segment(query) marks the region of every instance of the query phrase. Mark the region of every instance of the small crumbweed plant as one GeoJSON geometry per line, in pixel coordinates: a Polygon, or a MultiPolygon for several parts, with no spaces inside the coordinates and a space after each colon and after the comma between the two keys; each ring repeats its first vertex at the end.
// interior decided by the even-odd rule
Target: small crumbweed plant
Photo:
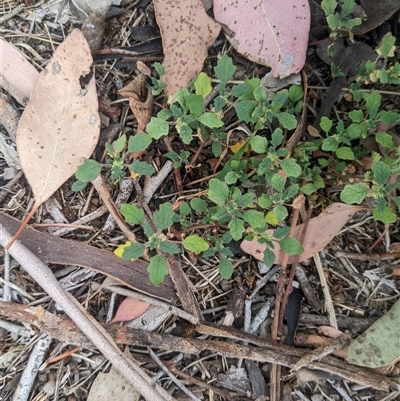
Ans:
{"type": "MultiPolygon", "coordinates": [[[[174,205],[165,201],[152,216],[147,216],[139,204],[123,204],[120,211],[127,223],[142,226],[145,242],[121,245],[115,252],[125,260],[141,258],[145,253],[151,256],[148,268],[151,282],[160,285],[168,271],[168,265],[163,255],[181,253],[182,248],[205,257],[217,257],[222,278],[229,279],[233,272],[231,243],[242,239],[255,240],[265,245],[264,262],[270,267],[275,261],[274,249],[278,247],[289,255],[299,254],[304,250],[297,239],[288,237],[290,230],[285,221],[298,196],[304,194],[312,200],[323,200],[326,187],[341,186],[340,200],[347,203],[361,203],[368,197],[376,200],[373,215],[375,219],[387,223],[395,221],[397,209],[400,205],[400,198],[393,194],[398,185],[391,177],[398,174],[400,167],[400,147],[396,147],[390,134],[376,130],[380,123],[391,124],[400,120],[399,114],[381,109],[381,95],[376,91],[369,93],[359,91],[362,80],[357,82],[352,94],[358,105],[345,119],[335,122],[327,117],[321,118],[321,137],[300,143],[291,155],[284,145],[286,135],[295,129],[302,109],[303,91],[299,85],[278,91],[270,98],[257,77],[238,84],[230,84],[236,69],[228,55],[223,55],[213,70],[220,83],[213,87],[211,78],[202,72],[187,89],[180,89],[147,125],[146,131],[127,138],[123,135],[112,145],[107,145],[108,158],[105,166],[109,171],[109,183],[115,183],[130,173],[133,177],[154,174],[154,168],[145,162],[135,161],[128,166],[125,161],[130,153],[146,151],[155,142],[172,131],[178,134],[184,146],[193,142],[210,144],[213,155],[218,158],[227,147],[233,150],[221,171],[208,182],[208,187],[190,200],[174,205]],[[234,111],[235,122],[244,123],[247,136],[235,147],[229,145],[229,137],[233,130],[226,129],[223,117],[234,111]],[[372,141],[382,146],[383,154],[371,151],[367,144],[372,141]],[[181,232],[190,234],[176,240],[171,234],[173,225],[181,232]],[[212,227],[208,236],[197,234],[206,227],[212,227]],[[213,92],[215,96],[207,108],[205,99],[213,92]]],[[[78,170],[73,190],[82,190],[87,183],[97,177],[103,165],[88,159],[78,170]]],[[[165,156],[172,160],[175,168],[188,167],[190,152],[185,150],[180,153],[170,152],[165,156]]],[[[155,69],[160,77],[152,79],[151,89],[155,95],[162,94],[163,84],[159,78],[163,75],[162,65],[155,63],[155,69]]]]}

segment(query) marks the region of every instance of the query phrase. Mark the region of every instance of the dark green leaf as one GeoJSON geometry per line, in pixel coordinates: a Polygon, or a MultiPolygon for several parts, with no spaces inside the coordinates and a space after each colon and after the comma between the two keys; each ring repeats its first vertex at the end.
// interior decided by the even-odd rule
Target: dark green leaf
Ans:
{"type": "Polygon", "coordinates": [[[350,184],[346,185],[340,194],[340,198],[344,203],[351,204],[361,204],[367,195],[368,191],[368,187],[365,185],[361,183],[356,183],[358,184],[350,184]]]}
{"type": "Polygon", "coordinates": [[[180,252],[180,251],[179,247],[175,244],[169,241],[162,241],[159,245],[161,250],[169,254],[179,254],[180,252]]]}
{"type": "Polygon", "coordinates": [[[143,209],[139,208],[132,204],[127,204],[125,203],[121,205],[121,214],[123,215],[126,222],[132,224],[143,224],[144,220],[144,213],[143,209]]]}
{"type": "Polygon", "coordinates": [[[190,202],[190,204],[191,208],[197,212],[201,213],[207,211],[207,202],[202,199],[197,198],[193,198],[190,202]]]}
{"type": "Polygon", "coordinates": [[[147,270],[150,276],[150,281],[156,286],[160,285],[163,282],[165,275],[169,274],[168,273],[168,266],[165,260],[162,256],[158,255],[154,255],[150,260],[149,266],[148,266],[147,270]]]}
{"type": "Polygon", "coordinates": [[[220,261],[219,267],[218,267],[220,275],[225,279],[230,279],[233,273],[233,264],[226,258],[221,258],[220,261]]]}
{"type": "Polygon", "coordinates": [[[76,173],[76,178],[80,181],[84,182],[88,182],[93,180],[98,177],[101,171],[101,164],[97,162],[94,160],[88,159],[90,160],[85,160],[82,165],[79,166],[76,173]]]}
{"type": "Polygon", "coordinates": [[[168,135],[169,129],[169,124],[164,120],[156,117],[152,117],[150,122],[149,123],[146,128],[146,132],[148,133],[151,138],[158,139],[164,136],[168,135]]]}
{"type": "Polygon", "coordinates": [[[143,256],[146,247],[145,244],[139,243],[130,243],[129,246],[123,248],[122,259],[127,260],[137,260],[143,256]]]}
{"type": "Polygon", "coordinates": [[[133,153],[140,152],[146,149],[151,144],[152,140],[152,138],[147,134],[141,134],[141,133],[130,137],[129,139],[128,148],[129,152],[133,153]]]}
{"type": "Polygon", "coordinates": [[[300,254],[303,252],[303,248],[300,242],[295,238],[290,237],[292,238],[286,238],[281,240],[279,243],[282,251],[291,256],[300,254]]]}
{"type": "Polygon", "coordinates": [[[139,174],[144,176],[148,176],[153,174],[155,171],[155,169],[150,165],[146,162],[142,162],[138,160],[136,160],[130,165],[130,169],[131,169],[133,173],[139,174]]]}
{"type": "Polygon", "coordinates": [[[172,226],[174,222],[174,218],[175,214],[173,210],[172,205],[169,201],[165,203],[161,204],[158,211],[154,213],[154,220],[157,227],[161,231],[166,229],[172,226]]]}
{"type": "Polygon", "coordinates": [[[209,189],[207,195],[210,200],[219,206],[223,207],[229,195],[229,189],[225,182],[221,181],[217,179],[214,178],[209,181],[209,189]]]}
{"type": "Polygon", "coordinates": [[[87,186],[88,182],[79,181],[79,180],[75,182],[74,183],[71,188],[71,191],[76,192],[82,191],[86,186],[87,186]]]}
{"type": "Polygon", "coordinates": [[[217,65],[214,69],[215,72],[218,78],[221,82],[221,85],[224,86],[233,76],[236,70],[236,66],[233,65],[232,60],[229,56],[225,55],[224,55],[218,60],[217,65]]]}

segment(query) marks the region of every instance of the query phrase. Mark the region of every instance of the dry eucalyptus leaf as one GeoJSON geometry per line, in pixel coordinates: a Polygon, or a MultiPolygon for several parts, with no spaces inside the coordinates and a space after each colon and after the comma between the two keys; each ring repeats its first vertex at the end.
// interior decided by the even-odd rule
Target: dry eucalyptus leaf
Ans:
{"type": "Polygon", "coordinates": [[[140,397],[140,393],[123,377],[119,373],[113,366],[108,373],[100,372],[97,376],[91,387],[87,400],[90,401],[116,400],[121,401],[138,401],[140,397]]]}
{"type": "Polygon", "coordinates": [[[395,361],[400,359],[400,300],[397,300],[393,307],[383,316],[375,322],[362,334],[353,341],[347,349],[346,358],[348,362],[357,365],[372,368],[389,365],[395,361]]]}
{"type": "Polygon", "coordinates": [[[92,77],[86,86],[82,87],[80,78],[90,73],[92,59],[88,45],[81,32],[75,29],[63,43],[59,46],[46,68],[40,75],[33,90],[28,104],[20,120],[17,133],[17,148],[22,168],[34,194],[36,207],[44,202],[69,178],[76,172],[77,168],[85,158],[89,158],[97,143],[100,131],[100,119],[98,113],[98,102],[95,81],[92,77]]]}
{"type": "Polygon", "coordinates": [[[154,0],[154,4],[156,19],[161,31],[164,54],[164,59],[163,66],[165,70],[165,75],[161,78],[167,85],[165,92],[167,96],[174,94],[178,89],[187,87],[192,79],[196,77],[202,70],[204,60],[207,56],[207,49],[217,38],[221,29],[220,25],[207,15],[201,0],[183,0],[179,1],[171,0],[154,0]]]}
{"type": "Polygon", "coordinates": [[[226,36],[236,50],[251,61],[271,67],[271,75],[276,78],[283,78],[299,72],[303,68],[305,60],[310,26],[310,13],[309,4],[307,0],[214,0],[214,15],[217,21],[227,26],[232,33],[226,36]]]}
{"type": "MultiPolygon", "coordinates": [[[[309,223],[303,243],[304,252],[299,255],[298,263],[313,256],[330,242],[355,213],[361,210],[365,210],[366,206],[357,206],[340,203],[333,203],[318,216],[311,219],[309,223]]],[[[259,260],[263,260],[266,244],[261,244],[256,240],[251,241],[243,240],[240,246],[242,250],[259,260]]],[[[276,257],[275,264],[281,264],[284,253],[281,251],[279,245],[272,249],[276,257]]],[[[299,239],[303,228],[303,223],[295,227],[294,237],[299,239]]],[[[266,230],[272,236],[274,230],[266,230]]],[[[294,257],[289,257],[290,264],[294,257]]]]}
{"type": "Polygon", "coordinates": [[[13,96],[20,104],[26,104],[29,98],[36,81],[38,79],[39,73],[20,52],[20,51],[0,37],[0,57],[1,61],[0,66],[0,80],[1,86],[13,96]]]}

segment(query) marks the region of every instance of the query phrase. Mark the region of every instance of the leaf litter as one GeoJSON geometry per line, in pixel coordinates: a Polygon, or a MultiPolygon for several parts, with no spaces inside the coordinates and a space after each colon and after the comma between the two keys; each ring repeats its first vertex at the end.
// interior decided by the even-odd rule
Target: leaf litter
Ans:
{"type": "MultiPolygon", "coordinates": [[[[346,222],[353,216],[355,212],[361,210],[361,208],[352,206],[350,207],[343,205],[343,210],[339,210],[334,213],[330,217],[324,216],[324,211],[318,216],[311,219],[307,232],[310,237],[306,237],[303,243],[305,251],[302,257],[308,252],[309,257],[318,250],[324,248],[338,233],[346,222]],[[334,225],[332,224],[334,221],[334,225]]],[[[227,298],[231,287],[232,289],[232,284],[227,284],[224,281],[220,282],[214,278],[217,276],[212,276],[211,272],[206,269],[205,272],[206,275],[198,276],[198,282],[195,283],[200,295],[199,294],[199,299],[205,299],[205,305],[208,305],[207,300],[211,295],[213,290],[213,286],[217,286],[218,291],[215,294],[215,296],[220,296],[221,292],[220,285],[223,291],[228,291],[224,294],[227,298]]],[[[26,168],[23,167],[27,178],[35,196],[36,203],[41,202],[42,199],[47,198],[65,181],[73,174],[73,172],[64,178],[61,179],[57,174],[50,172],[49,171],[49,175],[55,174],[54,178],[57,185],[54,185],[55,189],[54,190],[47,184],[45,178],[40,185],[39,181],[44,179],[41,176],[40,180],[31,177],[33,176],[26,172],[26,168]]],[[[175,92],[176,88],[183,87],[187,86],[190,80],[196,76],[199,71],[203,68],[203,61],[207,54],[206,51],[204,58],[201,56],[196,56],[197,63],[196,64],[196,72],[189,72],[188,77],[182,78],[182,82],[177,79],[176,68],[182,68],[182,62],[176,63],[179,67],[175,66],[169,71],[164,79],[167,80],[173,78],[172,82],[170,86],[171,94],[175,92]],[[167,78],[169,74],[171,78],[167,78]]],[[[347,280],[343,280],[342,283],[352,283],[352,278],[359,278],[358,274],[353,277],[347,272],[337,266],[331,267],[331,263],[327,260],[327,274],[332,275],[328,281],[332,292],[336,293],[337,297],[342,296],[342,290],[338,286],[341,280],[335,275],[335,271],[338,271],[347,280]]],[[[224,375],[220,375],[216,376],[219,383],[223,386],[224,380],[224,376],[227,377],[231,372],[235,371],[236,367],[232,367],[234,368],[225,371],[224,375]]],[[[244,386],[239,386],[240,383],[236,383],[238,385],[230,388],[234,391],[237,391],[237,394],[241,394],[240,391],[250,391],[248,385],[244,386]]],[[[268,64],[275,72],[280,71],[282,72],[282,65],[277,64],[273,61],[267,61],[269,62],[264,64],[268,64]]],[[[169,66],[168,65],[169,60],[167,56],[169,56],[174,52],[171,51],[172,47],[167,47],[173,45],[167,45],[165,42],[164,47],[164,51],[166,52],[166,56],[165,65],[169,66]]],[[[217,361],[212,362],[210,361],[204,361],[203,363],[206,368],[211,369],[215,369],[218,365],[217,361]],[[209,362],[209,364],[205,363],[209,362]]],[[[246,278],[245,283],[251,288],[252,284],[252,280],[255,280],[254,276],[251,272],[246,278]]],[[[204,53],[204,49],[208,47],[214,41],[215,37],[211,38],[204,46],[205,41],[201,44],[202,50],[202,54],[204,53]]],[[[55,153],[60,160],[64,157],[65,153],[63,152],[58,153],[53,149],[55,153]]],[[[191,263],[198,264],[199,260],[193,255],[191,257],[191,263]]],[[[203,19],[209,22],[211,21],[203,14],[198,14],[202,16],[196,18],[200,20],[203,19]]],[[[190,264],[188,264],[188,269],[192,269],[191,272],[191,280],[196,274],[194,268],[190,268],[190,264]]],[[[122,307],[123,314],[125,315],[123,320],[127,320],[125,318],[130,317],[129,312],[124,311],[122,307]]],[[[34,165],[28,163],[27,165],[28,171],[34,170],[34,165]]],[[[345,308],[346,305],[343,306],[344,301],[342,299],[337,302],[341,302],[337,308],[345,308]]],[[[243,370],[241,376],[245,382],[247,379],[245,370],[243,370]]],[[[366,240],[370,234],[374,237],[374,233],[369,233],[365,236],[362,232],[361,235],[366,240]]],[[[167,12],[164,10],[156,10],[156,14],[158,13],[159,15],[167,12]]],[[[297,54],[304,59],[305,55],[301,51],[295,54],[297,54]]],[[[174,27],[179,27],[180,23],[175,19],[174,27]]],[[[89,153],[89,155],[85,155],[84,157],[88,158],[92,152],[95,145],[92,144],[93,147],[89,153]]],[[[93,96],[95,99],[92,104],[97,104],[97,98],[96,94],[93,96]]],[[[182,36],[185,37],[188,30],[187,27],[182,31],[186,34],[182,36]]],[[[65,99],[65,92],[58,98],[61,99],[65,99]]],[[[253,18],[249,18],[253,21],[257,21],[258,15],[253,18]]],[[[295,65],[291,65],[289,62],[290,68],[300,68],[295,65]]],[[[352,238],[351,234],[355,233],[348,233],[348,238],[352,238]]],[[[253,23],[259,28],[259,23],[253,23]]],[[[235,383],[229,383],[229,387],[235,384],[235,383]]],[[[80,143],[81,138],[79,138],[79,141],[75,141],[76,143],[80,143]]],[[[175,36],[172,41],[176,40],[177,36],[175,36]]],[[[91,81],[93,87],[94,85],[94,80],[91,81]]],[[[248,15],[248,13],[242,12],[242,14],[248,15]]],[[[385,328],[378,330],[385,330],[386,326],[382,326],[385,328]]],[[[214,305],[210,303],[210,308],[214,305]]],[[[87,146],[83,145],[82,144],[82,148],[87,146]]],[[[88,68],[86,68],[86,72],[88,72],[88,68]]],[[[79,110],[79,114],[81,114],[81,110],[79,110]]],[[[359,233],[356,228],[356,233],[359,233]]],[[[279,262],[279,255],[277,255],[279,262]]],[[[309,274],[313,274],[310,271],[309,274]]],[[[128,301],[131,298],[127,298],[128,301]]],[[[74,56],[71,57],[73,60],[74,56]]],[[[73,54],[71,49],[71,54],[73,54]]],[[[87,85],[86,89],[89,87],[87,85]]],[[[52,148],[50,146],[50,151],[52,148]]],[[[43,158],[43,153],[41,155],[43,158]]],[[[330,252],[328,247],[328,252],[330,252]]],[[[250,374],[250,369],[248,373],[250,374]]],[[[182,58],[185,60],[185,57],[182,58]]],[[[88,65],[90,66],[91,62],[88,65]]],[[[350,241],[351,248],[352,246],[350,241]]],[[[158,5],[161,9],[160,5],[158,5]]],[[[51,170],[51,168],[47,170],[51,170]]],[[[248,57],[251,58],[252,56],[248,57]]],[[[45,107],[42,108],[46,109],[45,107]]]]}

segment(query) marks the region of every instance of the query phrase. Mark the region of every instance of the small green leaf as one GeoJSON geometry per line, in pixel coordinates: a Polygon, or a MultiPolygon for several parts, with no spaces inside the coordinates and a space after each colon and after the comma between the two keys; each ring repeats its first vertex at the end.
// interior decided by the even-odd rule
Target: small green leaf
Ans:
{"type": "Polygon", "coordinates": [[[170,254],[179,254],[180,252],[180,251],[179,247],[175,244],[169,241],[162,241],[159,245],[160,249],[164,252],[170,254]]]}
{"type": "Polygon", "coordinates": [[[303,193],[307,195],[311,195],[312,193],[316,192],[317,189],[315,185],[311,183],[308,183],[301,187],[300,189],[303,193]]]}
{"type": "Polygon", "coordinates": [[[75,182],[74,183],[71,188],[71,191],[76,192],[82,191],[86,186],[87,186],[88,182],[79,181],[79,180],[75,182]]]}
{"type": "Polygon", "coordinates": [[[207,112],[203,114],[198,118],[199,122],[209,128],[218,128],[223,126],[224,124],[222,120],[218,118],[216,114],[207,112]]]}
{"type": "Polygon", "coordinates": [[[254,198],[254,194],[249,192],[250,193],[246,193],[240,196],[237,201],[237,206],[241,208],[247,207],[248,206],[253,202],[254,198]]]}
{"type": "Polygon", "coordinates": [[[198,75],[198,76],[194,82],[195,91],[196,95],[200,95],[203,99],[204,98],[209,95],[212,89],[211,80],[211,79],[206,73],[202,72],[198,75]]]}
{"type": "Polygon", "coordinates": [[[197,198],[193,198],[190,202],[190,204],[191,208],[197,212],[201,213],[207,211],[207,202],[202,199],[197,198]]]}
{"type": "Polygon", "coordinates": [[[258,102],[264,102],[267,98],[267,93],[264,87],[260,86],[256,88],[253,93],[254,97],[254,99],[258,102]]]}
{"type": "Polygon", "coordinates": [[[304,95],[304,93],[302,87],[299,85],[291,85],[288,91],[289,99],[294,103],[295,103],[303,99],[304,95]]]}
{"type": "Polygon", "coordinates": [[[347,147],[341,147],[337,149],[335,153],[336,155],[339,159],[348,160],[354,160],[355,158],[355,156],[351,148],[347,147]]]}
{"type": "Polygon", "coordinates": [[[209,181],[209,189],[207,195],[210,200],[219,206],[223,207],[229,195],[229,189],[226,183],[217,179],[214,178],[209,181]]]}
{"type": "Polygon", "coordinates": [[[377,110],[380,107],[381,103],[381,96],[379,92],[377,91],[373,91],[373,92],[367,95],[365,101],[366,99],[366,107],[369,112],[373,111],[373,109],[377,110]]]}
{"type": "Polygon", "coordinates": [[[262,154],[266,152],[267,146],[267,139],[264,137],[257,135],[256,135],[250,139],[250,144],[252,149],[255,153],[262,154]]]}
{"type": "Polygon", "coordinates": [[[173,210],[172,205],[170,202],[166,202],[162,204],[161,204],[158,211],[153,214],[155,223],[158,229],[162,231],[172,226],[174,222],[174,220],[175,214],[173,210]]]}
{"type": "Polygon", "coordinates": [[[121,137],[116,140],[114,147],[115,152],[122,152],[122,151],[124,148],[126,141],[126,136],[124,133],[121,137]]]}
{"type": "Polygon", "coordinates": [[[143,256],[146,247],[145,244],[139,243],[131,243],[127,246],[123,248],[122,259],[127,260],[137,260],[141,257],[143,256]]]}
{"type": "Polygon", "coordinates": [[[304,251],[302,246],[301,244],[296,238],[290,237],[291,238],[286,238],[281,240],[279,243],[282,251],[291,256],[300,254],[304,251]]]}
{"type": "Polygon", "coordinates": [[[169,123],[164,120],[156,117],[152,117],[146,128],[146,132],[148,133],[151,138],[158,139],[169,134],[169,123]]]}
{"type": "Polygon", "coordinates": [[[282,205],[279,204],[275,206],[273,210],[275,217],[278,221],[282,221],[285,220],[288,215],[288,212],[286,207],[282,205]]]}
{"type": "Polygon", "coordinates": [[[290,177],[299,177],[301,173],[301,167],[297,164],[295,160],[291,158],[287,158],[282,160],[281,159],[280,165],[285,174],[290,177]]]}
{"type": "Polygon", "coordinates": [[[237,173],[233,171],[229,171],[231,172],[228,172],[224,179],[225,182],[229,185],[235,184],[237,181],[238,180],[237,173]]]}
{"type": "Polygon", "coordinates": [[[332,127],[333,123],[330,119],[324,116],[321,119],[319,124],[322,130],[326,133],[328,133],[332,127]]]}
{"type": "Polygon", "coordinates": [[[340,198],[344,203],[351,204],[361,204],[367,195],[368,191],[368,187],[365,185],[361,183],[356,183],[358,184],[350,184],[346,185],[340,194],[340,198]]]}
{"type": "Polygon", "coordinates": [[[182,216],[186,216],[190,214],[191,210],[191,209],[188,203],[187,202],[183,202],[179,207],[179,214],[182,216]]]}
{"type": "Polygon", "coordinates": [[[227,280],[230,279],[233,273],[233,265],[231,261],[226,258],[221,258],[220,260],[219,267],[218,265],[219,272],[222,277],[227,280]]]}
{"type": "Polygon", "coordinates": [[[336,0],[322,0],[321,5],[321,6],[327,16],[333,14],[338,4],[336,0]]]}
{"type": "Polygon", "coordinates": [[[381,43],[379,47],[376,51],[378,55],[382,55],[386,57],[394,57],[394,52],[396,48],[395,43],[396,39],[397,38],[390,34],[392,33],[387,33],[383,38],[381,43]]]}
{"type": "Polygon", "coordinates": [[[219,157],[222,153],[222,146],[220,142],[218,141],[214,141],[212,144],[212,150],[213,154],[215,157],[219,157]]]}
{"type": "Polygon", "coordinates": [[[128,147],[128,151],[132,153],[140,152],[146,149],[151,144],[152,140],[152,139],[149,135],[144,133],[140,133],[130,137],[129,140],[128,147]]]}
{"type": "Polygon", "coordinates": [[[145,220],[143,225],[143,229],[144,233],[148,238],[152,236],[154,233],[153,229],[150,224],[147,220],[145,220]]]}
{"type": "Polygon", "coordinates": [[[256,101],[248,100],[244,100],[236,103],[234,106],[236,112],[239,120],[243,121],[247,123],[255,122],[257,120],[256,119],[252,117],[252,115],[258,103],[256,101]]]}
{"type": "Polygon", "coordinates": [[[137,225],[143,224],[144,220],[144,213],[143,209],[139,208],[136,206],[132,204],[127,204],[125,203],[121,205],[121,213],[123,216],[126,222],[130,224],[139,224],[137,225]]]}
{"type": "Polygon", "coordinates": [[[85,160],[82,165],[79,166],[76,173],[76,178],[80,181],[84,182],[88,182],[93,180],[98,177],[101,171],[101,164],[94,160],[88,159],[90,160],[85,160]]]}
{"type": "Polygon", "coordinates": [[[244,221],[248,223],[251,227],[256,228],[261,228],[265,226],[264,214],[261,212],[253,210],[246,210],[244,213],[244,221]]]}
{"type": "Polygon", "coordinates": [[[400,120],[400,114],[390,111],[382,111],[379,115],[379,121],[385,124],[391,125],[394,124],[400,120]]]}
{"type": "Polygon", "coordinates": [[[394,143],[393,144],[393,139],[391,135],[385,132],[377,132],[375,136],[377,143],[378,143],[384,147],[389,149],[393,147],[394,143]]]}
{"type": "Polygon", "coordinates": [[[381,223],[390,224],[395,223],[397,220],[397,216],[389,206],[386,206],[383,212],[383,214],[376,206],[372,211],[372,216],[374,216],[374,219],[383,222],[381,223]]]}
{"type": "Polygon", "coordinates": [[[353,110],[349,112],[349,116],[353,123],[359,123],[363,121],[364,120],[364,116],[362,110],[353,110]]]}
{"type": "Polygon", "coordinates": [[[149,266],[148,266],[147,270],[150,276],[150,281],[156,286],[160,285],[164,281],[164,277],[168,274],[168,266],[165,260],[162,256],[158,255],[154,255],[150,260],[149,266]]]}
{"type": "Polygon", "coordinates": [[[242,238],[242,235],[245,230],[243,221],[237,217],[233,217],[230,222],[229,221],[228,227],[232,236],[233,240],[238,240],[242,238]]]}
{"type": "Polygon", "coordinates": [[[338,147],[339,145],[336,138],[334,137],[328,137],[323,140],[322,147],[321,147],[323,151],[335,151],[338,147]]]}
{"type": "Polygon", "coordinates": [[[191,113],[197,117],[201,115],[204,111],[204,106],[203,97],[200,95],[195,94],[197,95],[192,95],[187,98],[186,103],[187,106],[190,112],[191,113]]]}
{"type": "Polygon", "coordinates": [[[283,192],[285,186],[286,180],[282,175],[276,173],[276,174],[273,175],[271,179],[271,184],[274,189],[279,192],[283,192]]]}
{"type": "Polygon", "coordinates": [[[281,112],[277,114],[277,117],[280,123],[286,129],[291,130],[296,128],[297,126],[297,122],[296,117],[286,112],[281,112]]]}
{"type": "Polygon", "coordinates": [[[374,177],[374,179],[377,184],[382,186],[386,184],[391,175],[389,166],[387,165],[382,161],[378,161],[373,169],[374,177]]]}
{"type": "Polygon", "coordinates": [[[289,235],[290,229],[290,227],[288,226],[281,226],[276,229],[275,229],[273,233],[273,237],[277,239],[281,239],[289,235]]]}
{"type": "Polygon", "coordinates": [[[236,66],[232,63],[232,59],[228,56],[224,55],[218,60],[217,65],[214,69],[215,72],[218,78],[221,82],[221,85],[224,86],[233,76],[236,70],[236,66]]]}
{"type": "Polygon", "coordinates": [[[262,194],[258,199],[258,204],[261,208],[266,209],[270,207],[272,203],[271,199],[268,195],[264,194],[262,194]]]}
{"type": "Polygon", "coordinates": [[[189,236],[185,238],[182,244],[184,248],[193,252],[196,254],[198,254],[205,251],[209,248],[209,244],[203,238],[196,234],[189,236]]]}
{"type": "Polygon", "coordinates": [[[274,253],[271,249],[267,248],[266,248],[264,252],[263,262],[264,262],[267,267],[271,267],[275,262],[276,257],[274,253]]]}
{"type": "Polygon", "coordinates": [[[143,176],[147,176],[152,175],[155,171],[155,169],[150,165],[146,162],[142,162],[138,160],[135,160],[130,166],[129,168],[131,169],[133,173],[139,174],[143,176]]]}

